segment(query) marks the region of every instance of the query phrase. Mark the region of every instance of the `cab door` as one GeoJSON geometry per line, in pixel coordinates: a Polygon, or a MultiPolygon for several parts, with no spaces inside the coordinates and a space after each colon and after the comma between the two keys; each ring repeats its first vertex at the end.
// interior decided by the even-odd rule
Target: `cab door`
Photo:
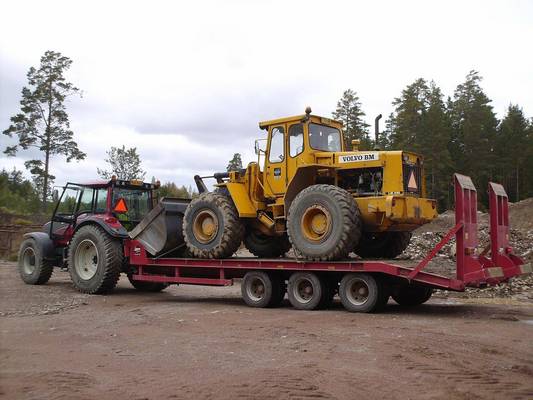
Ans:
{"type": "Polygon", "coordinates": [[[300,159],[303,155],[304,149],[304,124],[300,122],[288,124],[287,138],[287,142],[286,146],[287,150],[287,166],[286,170],[287,176],[287,182],[290,183],[296,172],[299,164],[302,164],[300,159]]]}
{"type": "Polygon", "coordinates": [[[286,170],[287,165],[286,148],[286,125],[284,124],[272,126],[269,137],[268,152],[265,161],[264,177],[265,187],[265,193],[266,197],[273,197],[284,196],[287,184],[287,174],[286,170]]]}

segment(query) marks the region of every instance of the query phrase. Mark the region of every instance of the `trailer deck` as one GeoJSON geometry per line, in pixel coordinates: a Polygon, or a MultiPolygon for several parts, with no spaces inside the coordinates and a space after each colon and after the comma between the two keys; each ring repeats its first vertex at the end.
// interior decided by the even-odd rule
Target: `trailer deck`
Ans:
{"type": "Polygon", "coordinates": [[[141,242],[137,240],[126,241],[124,254],[129,258],[129,262],[135,269],[132,279],[141,281],[181,284],[224,286],[233,285],[233,278],[242,278],[248,271],[262,271],[276,275],[284,281],[293,273],[298,272],[314,273],[323,277],[337,277],[336,283],[337,289],[340,278],[348,273],[360,273],[379,274],[393,285],[411,285],[429,288],[456,291],[464,291],[466,287],[481,287],[505,282],[515,276],[531,273],[531,266],[514,254],[509,244],[508,198],[502,186],[494,183],[489,183],[490,219],[490,245],[478,254],[477,199],[476,189],[470,178],[459,174],[454,174],[455,192],[455,224],[429,254],[415,266],[409,267],[385,260],[368,260],[351,259],[333,262],[315,262],[296,259],[270,259],[248,258],[213,259],[169,258],[149,256],[141,242]],[[448,277],[423,271],[429,262],[454,236],[456,240],[456,277],[448,277]]]}

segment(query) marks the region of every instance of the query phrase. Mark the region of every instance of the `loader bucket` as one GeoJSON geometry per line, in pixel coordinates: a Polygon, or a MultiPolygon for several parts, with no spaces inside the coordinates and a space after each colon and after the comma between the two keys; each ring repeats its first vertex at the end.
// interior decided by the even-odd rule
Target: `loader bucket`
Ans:
{"type": "Polygon", "coordinates": [[[147,252],[154,256],[165,253],[177,248],[184,243],[182,229],[184,212],[190,200],[189,199],[169,198],[162,198],[155,208],[153,208],[129,234],[130,238],[138,241],[143,245],[147,252]]]}

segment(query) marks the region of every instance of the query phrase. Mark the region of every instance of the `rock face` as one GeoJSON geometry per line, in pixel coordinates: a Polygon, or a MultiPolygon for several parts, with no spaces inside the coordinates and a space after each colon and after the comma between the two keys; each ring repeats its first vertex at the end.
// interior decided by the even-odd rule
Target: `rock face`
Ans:
{"type": "MultiPolygon", "coordinates": [[[[527,263],[533,263],[533,197],[517,203],[511,203],[509,207],[510,225],[510,245],[513,249],[513,253],[521,257],[527,263]]],[[[455,221],[454,211],[446,211],[430,224],[425,225],[414,231],[410,244],[406,250],[396,258],[406,260],[421,260],[445,235],[454,225],[455,221]]],[[[520,300],[533,300],[533,275],[518,277],[505,284],[495,286],[481,290],[477,289],[473,290],[468,289],[463,295],[470,297],[511,297],[520,300]]],[[[455,238],[453,238],[435,257],[425,270],[445,275],[455,274],[455,238]]],[[[478,255],[490,242],[489,219],[488,213],[478,212],[478,232],[479,246],[477,250],[478,255]]]]}

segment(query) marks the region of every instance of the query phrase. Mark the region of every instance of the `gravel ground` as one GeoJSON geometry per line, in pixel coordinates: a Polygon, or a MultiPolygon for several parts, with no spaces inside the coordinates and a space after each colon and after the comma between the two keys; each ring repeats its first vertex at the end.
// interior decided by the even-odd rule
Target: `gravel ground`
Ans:
{"type": "Polygon", "coordinates": [[[46,286],[28,286],[19,279],[14,263],[0,262],[0,398],[11,399],[221,399],[411,399],[533,399],[533,307],[530,302],[513,298],[435,298],[420,307],[408,309],[390,303],[381,314],[350,314],[336,301],[331,309],[311,312],[296,311],[285,304],[279,309],[255,309],[246,307],[240,297],[238,285],[225,288],[174,286],[159,294],[137,293],[124,278],[111,296],[80,295],[70,284],[68,273],[57,271],[46,286]]]}

